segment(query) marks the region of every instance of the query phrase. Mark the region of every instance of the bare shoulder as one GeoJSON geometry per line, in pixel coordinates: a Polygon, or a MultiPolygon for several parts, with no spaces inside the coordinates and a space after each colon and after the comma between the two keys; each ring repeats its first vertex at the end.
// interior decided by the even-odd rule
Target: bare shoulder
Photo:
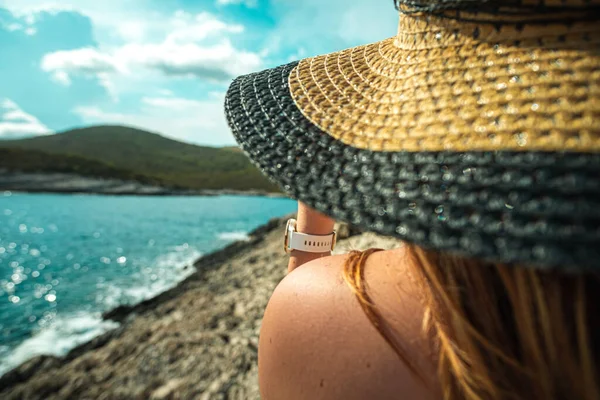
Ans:
{"type": "MultiPolygon", "coordinates": [[[[302,266],[287,276],[276,289],[265,312],[259,347],[259,364],[261,391],[264,399],[366,399],[431,398],[430,390],[414,376],[380,335],[365,315],[354,295],[343,279],[343,267],[347,256],[334,256],[317,260],[302,266]]],[[[422,313],[418,310],[418,305],[404,281],[402,263],[402,249],[374,254],[366,264],[367,281],[372,289],[375,302],[399,334],[399,340],[407,343],[408,348],[415,348],[415,354],[419,354],[418,346],[422,313]]]]}

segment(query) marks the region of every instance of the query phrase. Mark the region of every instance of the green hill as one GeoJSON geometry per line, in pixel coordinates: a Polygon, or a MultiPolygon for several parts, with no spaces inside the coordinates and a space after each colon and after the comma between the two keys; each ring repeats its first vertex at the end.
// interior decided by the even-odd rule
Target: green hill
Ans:
{"type": "Polygon", "coordinates": [[[53,135],[20,140],[0,141],[0,168],[6,168],[27,171],[58,172],[74,172],[89,176],[111,177],[123,179],[132,179],[146,183],[160,183],[167,186],[190,189],[222,189],[279,191],[249,161],[239,149],[230,147],[220,148],[197,146],[172,140],[156,134],[137,129],[118,126],[100,126],[73,130],[53,135]]]}
{"type": "Polygon", "coordinates": [[[166,185],[161,180],[142,175],[138,175],[131,171],[119,169],[100,162],[76,156],[70,155],[51,154],[32,150],[25,150],[18,148],[4,148],[0,147],[0,168],[5,168],[9,170],[28,172],[51,172],[72,173],[84,176],[119,179],[129,181],[136,181],[147,184],[166,185]]]}

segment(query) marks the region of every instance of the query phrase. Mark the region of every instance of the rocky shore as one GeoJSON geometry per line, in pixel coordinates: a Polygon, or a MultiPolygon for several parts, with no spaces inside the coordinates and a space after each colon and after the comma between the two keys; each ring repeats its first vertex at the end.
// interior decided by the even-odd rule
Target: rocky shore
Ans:
{"type": "Polygon", "coordinates": [[[118,195],[161,196],[202,196],[235,195],[263,196],[274,197],[284,197],[279,193],[267,193],[260,191],[240,191],[224,189],[220,190],[186,190],[146,184],[141,182],[91,177],[68,173],[39,173],[10,171],[0,168],[0,191],[9,191],[35,193],[52,193],[118,195]]]}
{"type": "MultiPolygon", "coordinates": [[[[120,327],[73,350],[63,358],[41,356],[27,362],[0,378],[0,399],[260,399],[257,381],[257,355],[258,337],[264,309],[273,290],[286,273],[287,257],[282,250],[281,240],[286,218],[273,220],[251,233],[248,241],[236,242],[221,250],[203,257],[196,262],[196,272],[176,287],[152,299],[131,307],[120,307],[106,314],[105,318],[121,322],[120,327]]],[[[400,245],[397,240],[366,233],[355,232],[346,225],[338,228],[342,238],[336,252],[374,247],[391,248],[400,245]]]]}

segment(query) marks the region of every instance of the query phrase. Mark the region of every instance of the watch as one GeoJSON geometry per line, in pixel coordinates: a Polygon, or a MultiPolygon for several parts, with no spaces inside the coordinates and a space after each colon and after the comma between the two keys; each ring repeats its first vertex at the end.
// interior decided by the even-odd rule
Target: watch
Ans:
{"type": "Polygon", "coordinates": [[[335,247],[337,239],[337,234],[335,230],[331,234],[321,235],[312,235],[298,232],[296,226],[296,219],[291,219],[287,222],[284,241],[284,250],[289,254],[293,250],[295,250],[312,253],[325,253],[333,250],[335,247]]]}

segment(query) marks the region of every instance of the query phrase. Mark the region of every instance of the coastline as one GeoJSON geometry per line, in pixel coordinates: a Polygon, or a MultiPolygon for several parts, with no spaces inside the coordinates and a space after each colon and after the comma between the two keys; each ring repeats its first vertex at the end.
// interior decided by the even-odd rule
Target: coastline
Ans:
{"type": "Polygon", "coordinates": [[[134,195],[139,196],[213,196],[228,195],[251,196],[282,198],[287,196],[282,193],[275,193],[258,190],[243,191],[227,189],[214,189],[197,190],[183,189],[152,185],[134,181],[89,177],[68,173],[47,173],[17,172],[0,169],[0,192],[7,191],[18,193],[75,194],[122,196],[134,195]]]}
{"type": "MultiPolygon", "coordinates": [[[[73,349],[65,357],[41,356],[35,357],[0,377],[0,399],[137,398],[165,399],[170,398],[219,398],[250,399],[259,398],[257,375],[257,355],[258,337],[264,309],[273,290],[286,273],[287,257],[281,250],[281,234],[287,217],[272,220],[250,233],[247,241],[234,242],[222,249],[201,257],[194,265],[196,271],[172,289],[133,306],[120,306],[104,314],[104,319],[119,322],[119,327],[73,349]]],[[[361,233],[342,225],[338,230],[342,239],[336,252],[373,247],[391,248],[398,245],[398,241],[368,233],[361,233]]]]}

